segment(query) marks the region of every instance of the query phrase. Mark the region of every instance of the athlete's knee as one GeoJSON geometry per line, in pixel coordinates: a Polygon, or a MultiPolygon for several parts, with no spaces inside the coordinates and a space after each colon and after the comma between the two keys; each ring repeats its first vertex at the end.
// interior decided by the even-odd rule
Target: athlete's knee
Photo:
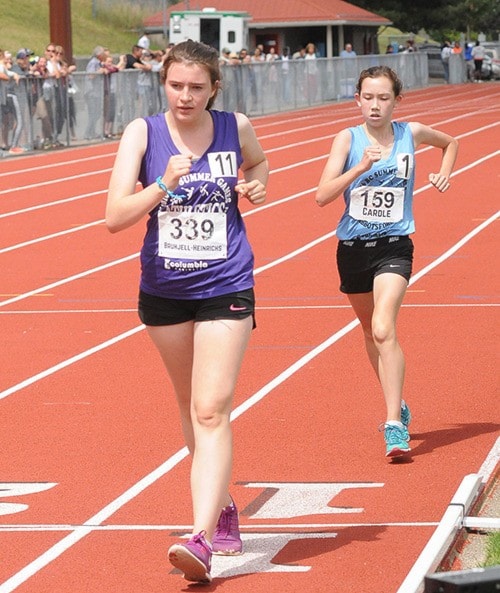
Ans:
{"type": "Polygon", "coordinates": [[[382,345],[396,340],[396,330],[394,325],[388,321],[383,319],[377,318],[372,319],[371,333],[374,341],[378,345],[382,345]]]}
{"type": "Polygon", "coordinates": [[[201,403],[194,406],[192,412],[192,419],[195,424],[204,429],[214,430],[229,422],[230,406],[225,404],[222,400],[219,402],[201,403]]]}

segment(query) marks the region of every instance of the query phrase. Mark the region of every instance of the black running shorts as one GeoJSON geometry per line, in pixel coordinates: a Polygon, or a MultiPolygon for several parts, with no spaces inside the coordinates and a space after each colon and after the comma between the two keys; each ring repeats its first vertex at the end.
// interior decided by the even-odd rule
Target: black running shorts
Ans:
{"type": "Polygon", "coordinates": [[[407,281],[411,278],[414,247],[411,238],[407,236],[395,236],[369,240],[340,240],[337,249],[337,264],[341,282],[340,287],[341,292],[349,294],[366,293],[372,291],[374,278],[378,275],[384,273],[393,273],[403,276],[407,281]]]}
{"type": "Polygon", "coordinates": [[[255,298],[253,289],[244,290],[220,296],[202,299],[172,299],[155,296],[140,291],[139,296],[138,313],[141,320],[146,326],[154,326],[171,325],[191,321],[204,321],[220,319],[243,319],[249,316],[253,316],[253,327],[255,327],[255,298]]]}

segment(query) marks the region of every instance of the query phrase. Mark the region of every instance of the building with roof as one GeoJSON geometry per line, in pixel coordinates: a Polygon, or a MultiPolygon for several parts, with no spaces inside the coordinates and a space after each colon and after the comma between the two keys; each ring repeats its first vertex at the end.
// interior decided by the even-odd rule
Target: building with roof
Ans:
{"type": "MultiPolygon", "coordinates": [[[[157,35],[163,42],[167,39],[172,12],[194,11],[206,15],[205,19],[210,19],[214,12],[225,13],[248,12],[248,49],[252,50],[259,45],[263,45],[266,53],[272,46],[279,53],[287,46],[291,53],[311,42],[315,44],[319,55],[323,57],[334,57],[339,55],[346,43],[351,43],[357,54],[362,55],[378,52],[377,34],[380,27],[392,24],[389,20],[343,0],[249,0],[184,0],[144,19],[144,29],[151,35],[157,35]]],[[[217,49],[228,44],[222,39],[217,43],[211,42],[217,49]]]]}

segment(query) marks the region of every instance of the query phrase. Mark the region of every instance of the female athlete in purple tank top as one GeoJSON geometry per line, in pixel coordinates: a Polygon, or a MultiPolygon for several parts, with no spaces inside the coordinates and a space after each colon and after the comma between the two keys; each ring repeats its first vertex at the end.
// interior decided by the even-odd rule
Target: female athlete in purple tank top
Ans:
{"type": "Polygon", "coordinates": [[[186,41],[173,47],[166,58],[162,72],[169,109],[166,113],[132,121],[123,133],[110,181],[105,221],[111,233],[127,228],[149,215],[141,256],[141,279],[139,299],[139,315],[159,352],[171,379],[179,406],[184,436],[192,457],[191,488],[195,527],[190,541],[173,545],[169,551],[169,559],[190,581],[207,582],[211,580],[210,571],[212,553],[233,554],[242,552],[237,511],[229,493],[232,465],[232,441],[230,414],[236,381],[254,323],[253,256],[238,207],[238,198],[247,198],[253,205],[265,202],[268,163],[248,118],[240,113],[229,113],[212,110],[220,84],[219,57],[214,49],[198,42],[186,41]],[[143,189],[135,191],[138,179],[143,189]]]}

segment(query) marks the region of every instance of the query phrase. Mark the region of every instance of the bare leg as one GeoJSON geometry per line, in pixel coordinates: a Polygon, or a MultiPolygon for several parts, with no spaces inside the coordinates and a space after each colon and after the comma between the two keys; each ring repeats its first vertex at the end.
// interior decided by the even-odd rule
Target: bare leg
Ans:
{"type": "Polygon", "coordinates": [[[211,540],[222,507],[230,503],[228,491],[232,467],[232,433],[230,425],[230,414],[235,386],[243,358],[252,330],[252,317],[241,320],[222,320],[198,323],[195,327],[195,354],[193,363],[192,400],[191,413],[196,445],[191,474],[191,483],[194,511],[194,533],[204,529],[207,533],[207,538],[211,540]]]}
{"type": "Polygon", "coordinates": [[[377,276],[374,282],[374,289],[372,293],[354,294],[348,295],[351,304],[363,328],[368,356],[380,382],[385,398],[387,410],[387,421],[395,420],[400,421],[401,415],[401,403],[405,370],[405,363],[404,356],[397,338],[396,327],[397,316],[407,287],[407,281],[401,276],[395,274],[385,273],[377,276]]]}
{"type": "Polygon", "coordinates": [[[222,507],[231,503],[228,491],[232,466],[232,433],[229,420],[235,386],[252,327],[252,318],[241,320],[222,320],[180,324],[173,326],[149,327],[148,332],[159,350],[176,391],[186,443],[193,456],[191,475],[191,486],[194,516],[194,533],[205,531],[210,542],[222,507]]]}
{"type": "Polygon", "coordinates": [[[191,388],[193,356],[193,342],[194,322],[188,322],[169,326],[147,326],[148,333],[159,352],[172,382],[178,403],[185,442],[191,454],[194,454],[194,438],[191,419],[191,388]]]}

